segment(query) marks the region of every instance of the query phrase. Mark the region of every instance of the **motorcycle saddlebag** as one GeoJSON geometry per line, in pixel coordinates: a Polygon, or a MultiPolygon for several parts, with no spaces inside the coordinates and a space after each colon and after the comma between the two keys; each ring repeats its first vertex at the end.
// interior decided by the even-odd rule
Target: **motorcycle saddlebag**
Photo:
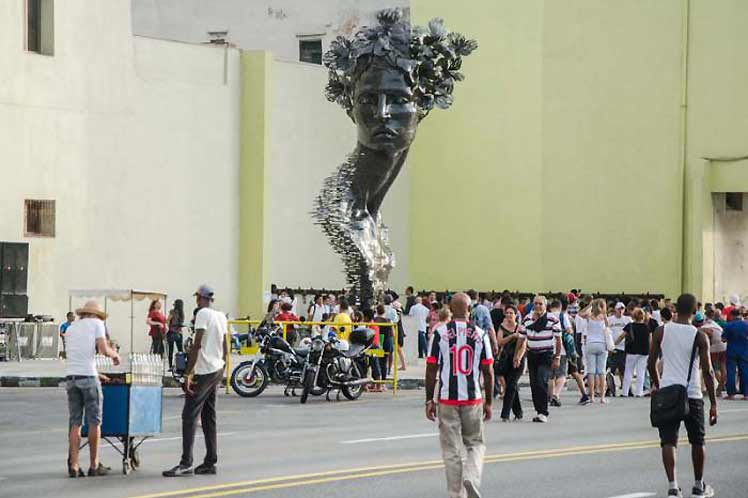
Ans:
{"type": "Polygon", "coordinates": [[[373,330],[369,328],[360,327],[353,330],[350,334],[349,338],[349,342],[353,345],[365,346],[366,347],[371,346],[374,340],[375,334],[373,330]]]}

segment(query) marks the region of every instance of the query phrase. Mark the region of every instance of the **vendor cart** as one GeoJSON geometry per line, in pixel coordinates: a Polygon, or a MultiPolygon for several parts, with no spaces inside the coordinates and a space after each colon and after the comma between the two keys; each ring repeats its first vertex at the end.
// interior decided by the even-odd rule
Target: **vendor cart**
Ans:
{"type": "MultiPolygon", "coordinates": [[[[125,475],[138,468],[140,461],[138,449],[144,441],[153,436],[160,433],[162,429],[162,385],[103,384],[102,388],[103,396],[103,414],[101,432],[102,438],[114,448],[122,457],[122,471],[125,475]]],[[[82,435],[87,436],[87,426],[82,427],[82,435]]]]}
{"type": "MultiPolygon", "coordinates": [[[[119,302],[128,302],[130,310],[130,333],[129,356],[121,359],[121,365],[117,367],[107,364],[105,359],[97,357],[97,370],[107,378],[101,384],[103,397],[101,436],[109,444],[122,456],[122,472],[126,475],[139,467],[140,461],[138,449],[148,439],[162,432],[163,392],[163,360],[160,356],[133,352],[133,340],[134,302],[159,298],[166,301],[166,294],[152,291],[120,290],[76,290],[69,293],[71,310],[73,299],[103,298],[107,312],[110,301],[119,302]]],[[[89,428],[85,425],[81,428],[82,436],[87,437],[89,428]]]]}

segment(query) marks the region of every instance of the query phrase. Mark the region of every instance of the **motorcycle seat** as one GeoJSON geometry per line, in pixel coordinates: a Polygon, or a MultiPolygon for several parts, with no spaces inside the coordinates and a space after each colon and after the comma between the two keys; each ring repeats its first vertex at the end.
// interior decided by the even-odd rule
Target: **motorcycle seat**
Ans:
{"type": "Polygon", "coordinates": [[[308,356],[310,350],[311,349],[307,347],[305,348],[293,348],[294,352],[299,356],[305,357],[308,356]]]}

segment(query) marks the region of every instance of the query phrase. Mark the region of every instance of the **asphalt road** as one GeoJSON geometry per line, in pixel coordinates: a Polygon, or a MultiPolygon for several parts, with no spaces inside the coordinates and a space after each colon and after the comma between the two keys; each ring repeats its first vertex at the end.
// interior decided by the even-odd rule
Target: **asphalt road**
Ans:
{"type": "MultiPolygon", "coordinates": [[[[161,478],[161,471],[177,463],[181,446],[179,413],[183,402],[176,390],[166,390],[163,433],[141,447],[142,469],[126,477],[118,472],[106,477],[69,480],[65,475],[67,403],[63,389],[0,389],[0,497],[97,497],[182,498],[186,497],[349,498],[427,498],[447,496],[435,426],[422,417],[422,392],[403,392],[399,396],[366,394],[359,402],[328,402],[316,397],[303,407],[274,388],[253,401],[222,394],[219,400],[219,475],[171,479],[161,478]]],[[[610,405],[574,406],[575,395],[564,395],[565,407],[552,409],[550,423],[544,425],[522,422],[503,424],[493,420],[487,427],[488,448],[482,489],[484,497],[543,498],[564,497],[593,498],[665,496],[666,484],[660,463],[656,432],[648,426],[648,400],[614,399],[610,405]]],[[[748,401],[722,402],[720,423],[709,431],[707,477],[722,498],[748,498],[748,401]]],[[[690,490],[692,475],[688,448],[685,442],[680,449],[679,479],[684,489],[690,490]]],[[[119,454],[104,445],[101,461],[120,470],[119,454]]],[[[197,462],[204,453],[202,439],[196,441],[197,462]]],[[[87,450],[82,450],[82,463],[86,466],[87,450]]],[[[524,399],[526,409],[532,404],[524,399]]]]}

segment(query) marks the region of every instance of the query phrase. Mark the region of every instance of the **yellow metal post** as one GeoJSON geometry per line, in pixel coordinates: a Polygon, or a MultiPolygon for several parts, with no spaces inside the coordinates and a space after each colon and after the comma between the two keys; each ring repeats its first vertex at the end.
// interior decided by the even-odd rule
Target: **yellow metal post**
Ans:
{"type": "Polygon", "coordinates": [[[226,356],[225,360],[226,366],[226,384],[225,386],[226,394],[230,394],[230,372],[231,350],[231,328],[232,322],[228,322],[228,329],[225,337],[226,345],[226,356]]]}
{"type": "Polygon", "coordinates": [[[287,341],[287,325],[284,321],[282,324],[282,328],[283,336],[284,341],[287,341]]]}
{"type": "Polygon", "coordinates": [[[398,338],[399,331],[396,323],[391,326],[393,333],[394,343],[393,376],[393,396],[397,396],[398,382],[398,361],[399,353],[398,355],[399,345],[399,336],[398,338]]]}

